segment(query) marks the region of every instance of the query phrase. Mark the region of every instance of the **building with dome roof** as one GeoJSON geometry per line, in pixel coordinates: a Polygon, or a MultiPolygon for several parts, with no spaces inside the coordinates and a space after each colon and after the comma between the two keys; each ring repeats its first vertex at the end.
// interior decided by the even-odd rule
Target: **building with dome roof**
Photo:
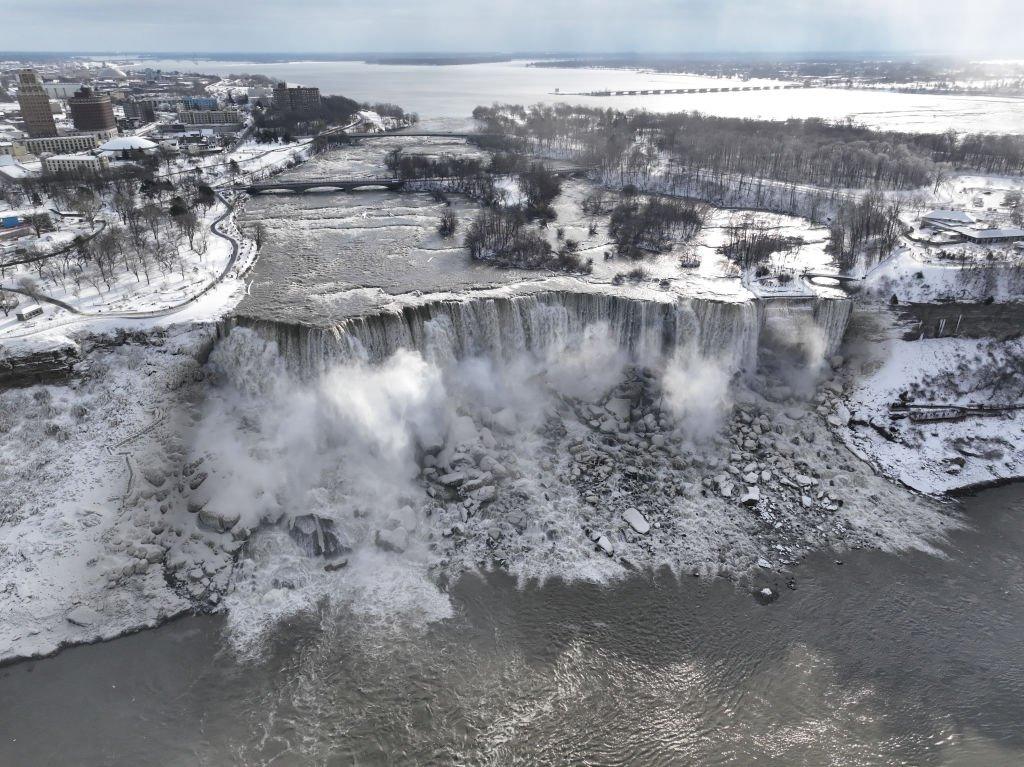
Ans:
{"type": "Polygon", "coordinates": [[[150,154],[156,151],[158,147],[156,143],[140,136],[121,136],[109,140],[99,146],[99,150],[102,155],[114,159],[129,159],[139,153],[150,154]]]}

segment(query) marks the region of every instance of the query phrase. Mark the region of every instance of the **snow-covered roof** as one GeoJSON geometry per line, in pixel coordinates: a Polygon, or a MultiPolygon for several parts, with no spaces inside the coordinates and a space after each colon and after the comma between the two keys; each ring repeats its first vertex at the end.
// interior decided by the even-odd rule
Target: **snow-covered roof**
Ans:
{"type": "Polygon", "coordinates": [[[963,211],[953,210],[936,209],[925,214],[922,218],[926,219],[959,223],[972,223],[976,220],[968,213],[963,211]]]}
{"type": "Polygon", "coordinates": [[[12,157],[7,155],[2,155],[0,158],[0,174],[6,178],[12,180],[17,180],[27,177],[31,173],[30,169],[12,157]]]}
{"type": "Polygon", "coordinates": [[[102,151],[110,151],[114,152],[136,150],[141,150],[143,151],[156,148],[156,144],[150,140],[137,136],[124,136],[114,138],[102,144],[99,148],[102,151]]]}
{"type": "Polygon", "coordinates": [[[959,230],[966,236],[977,239],[989,239],[993,238],[998,239],[1024,238],[1024,229],[1011,227],[1011,228],[966,229],[959,230]]]}

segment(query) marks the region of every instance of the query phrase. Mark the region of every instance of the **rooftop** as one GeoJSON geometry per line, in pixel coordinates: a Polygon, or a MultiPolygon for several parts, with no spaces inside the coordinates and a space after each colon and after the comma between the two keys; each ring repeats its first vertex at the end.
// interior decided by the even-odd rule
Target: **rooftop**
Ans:
{"type": "Polygon", "coordinates": [[[930,219],[962,223],[972,223],[976,220],[968,213],[963,211],[955,210],[935,209],[923,215],[922,219],[930,219]]]}
{"type": "Polygon", "coordinates": [[[137,150],[145,151],[153,149],[157,147],[155,143],[147,139],[137,136],[125,136],[112,139],[100,145],[99,150],[104,151],[115,152],[137,150]]]}

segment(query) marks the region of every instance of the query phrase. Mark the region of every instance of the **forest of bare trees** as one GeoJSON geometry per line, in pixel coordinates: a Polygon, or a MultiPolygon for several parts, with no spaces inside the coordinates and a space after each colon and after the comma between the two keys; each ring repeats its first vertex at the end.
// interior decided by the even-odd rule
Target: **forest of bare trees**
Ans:
{"type": "Polygon", "coordinates": [[[636,173],[667,159],[687,169],[722,179],[762,178],[786,183],[809,184],[829,188],[913,189],[936,182],[946,166],[989,172],[1024,172],[1024,137],[980,134],[913,134],[873,130],[850,124],[832,124],[819,119],[776,121],[707,116],[697,113],[655,114],[639,111],[626,112],[561,104],[555,105],[478,107],[473,113],[487,131],[531,140],[540,151],[576,157],[604,169],[617,168],[636,173]]]}
{"type": "Polygon", "coordinates": [[[744,272],[752,268],[763,270],[774,254],[793,252],[805,243],[801,237],[783,235],[769,221],[754,215],[748,214],[731,223],[727,228],[728,240],[717,249],[744,272]]]}
{"type": "Polygon", "coordinates": [[[578,252],[578,243],[567,239],[557,251],[538,231],[530,227],[527,217],[521,208],[502,209],[484,208],[470,224],[465,237],[465,245],[473,259],[490,261],[500,266],[533,269],[547,269],[588,274],[592,268],[592,263],[581,258],[578,252]]]}
{"type": "Polygon", "coordinates": [[[898,200],[888,200],[876,193],[870,193],[854,201],[845,201],[837,207],[830,229],[829,240],[826,249],[834,258],[841,271],[850,271],[860,254],[877,258],[891,251],[898,243],[903,226],[900,220],[901,204],[898,200]]]}
{"type": "MultiPolygon", "coordinates": [[[[41,190],[63,208],[73,210],[89,222],[92,232],[75,237],[69,244],[53,247],[40,243],[0,264],[0,276],[5,276],[17,265],[26,265],[36,274],[32,284],[48,283],[77,296],[86,285],[93,287],[98,295],[110,290],[124,274],[131,274],[137,282],[150,284],[156,275],[177,272],[185,279],[188,260],[182,256],[179,246],[183,241],[201,260],[208,248],[208,230],[203,224],[204,214],[217,202],[213,189],[188,176],[172,186],[169,182],[126,175],[103,179],[63,179],[47,178],[30,182],[24,192],[27,197],[37,196],[41,190]],[[98,227],[93,220],[105,205],[116,214],[116,219],[98,227]]],[[[29,217],[37,233],[53,230],[50,212],[38,212],[29,217]]]]}

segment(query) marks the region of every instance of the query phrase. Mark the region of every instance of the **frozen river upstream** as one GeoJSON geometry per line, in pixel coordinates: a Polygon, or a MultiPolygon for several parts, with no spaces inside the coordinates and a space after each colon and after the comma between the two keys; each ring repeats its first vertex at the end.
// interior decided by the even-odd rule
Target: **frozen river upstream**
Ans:
{"type": "Polygon", "coordinates": [[[353,61],[304,61],[273,63],[262,62],[146,59],[140,66],[223,75],[241,72],[255,73],[286,81],[320,87],[324,92],[342,94],[360,101],[399,103],[407,110],[429,117],[427,125],[464,125],[475,107],[496,102],[526,104],[561,101],[618,110],[639,109],[660,112],[698,111],[722,116],[773,119],[819,117],[839,121],[850,119],[876,129],[929,132],[966,131],[1024,133],[1024,110],[1019,99],[911,94],[818,88],[778,91],[618,97],[608,98],[571,95],[598,90],[696,88],[736,84],[755,85],[777,81],[754,80],[742,82],[690,75],[602,69],[529,68],[526,61],[448,66],[382,65],[353,61]]]}

